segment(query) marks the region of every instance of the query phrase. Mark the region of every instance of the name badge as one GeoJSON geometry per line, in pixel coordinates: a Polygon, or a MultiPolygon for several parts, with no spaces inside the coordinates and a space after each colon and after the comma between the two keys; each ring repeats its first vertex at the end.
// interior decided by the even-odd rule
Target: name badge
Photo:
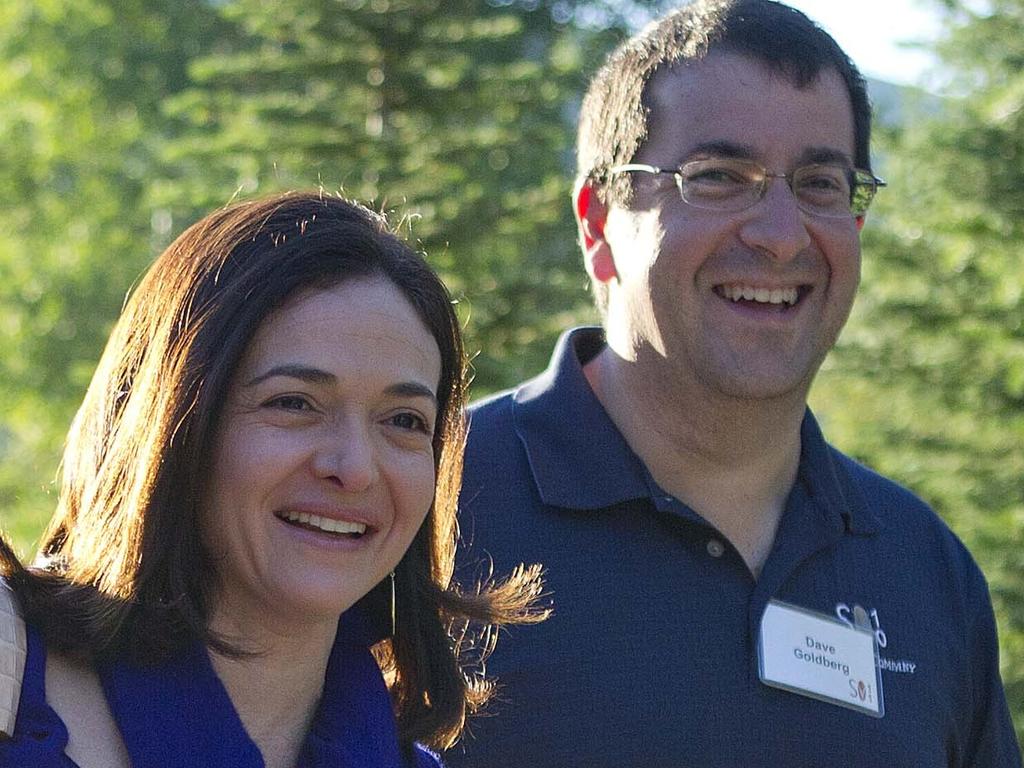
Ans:
{"type": "Polygon", "coordinates": [[[874,632],[867,629],[851,627],[831,617],[772,599],[767,606],[761,621],[759,641],[759,677],[764,684],[862,712],[880,719],[884,714],[877,646],[874,632]]]}

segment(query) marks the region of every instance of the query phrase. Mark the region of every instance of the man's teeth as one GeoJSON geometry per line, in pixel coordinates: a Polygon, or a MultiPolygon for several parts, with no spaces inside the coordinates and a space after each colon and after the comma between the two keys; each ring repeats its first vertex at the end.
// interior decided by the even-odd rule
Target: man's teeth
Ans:
{"type": "Polygon", "coordinates": [[[322,530],[329,533],[362,534],[366,531],[366,525],[359,523],[332,519],[304,512],[287,512],[282,513],[282,517],[289,522],[297,523],[322,530]]]}
{"type": "Polygon", "coordinates": [[[721,290],[724,297],[736,302],[741,300],[754,301],[760,303],[794,305],[798,299],[798,289],[794,287],[778,289],[757,288],[745,285],[724,285],[721,290]]]}

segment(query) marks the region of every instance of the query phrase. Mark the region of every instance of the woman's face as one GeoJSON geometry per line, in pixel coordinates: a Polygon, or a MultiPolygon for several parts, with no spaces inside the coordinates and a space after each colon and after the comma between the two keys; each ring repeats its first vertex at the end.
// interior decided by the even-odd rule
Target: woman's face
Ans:
{"type": "Polygon", "coordinates": [[[333,621],[395,568],[425,518],[433,498],[435,479],[432,439],[438,414],[436,400],[441,362],[437,344],[401,291],[385,278],[361,278],[324,290],[302,293],[266,319],[256,333],[230,385],[214,451],[208,495],[203,512],[203,541],[215,560],[218,581],[213,610],[214,626],[222,632],[242,632],[271,623],[333,621]]]}

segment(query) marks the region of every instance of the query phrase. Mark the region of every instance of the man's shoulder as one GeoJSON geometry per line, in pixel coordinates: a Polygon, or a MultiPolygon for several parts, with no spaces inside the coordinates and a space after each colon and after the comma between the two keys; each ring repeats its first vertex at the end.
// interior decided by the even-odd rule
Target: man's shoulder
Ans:
{"type": "Polygon", "coordinates": [[[526,452],[515,428],[514,411],[514,390],[508,390],[490,396],[472,405],[468,414],[469,425],[463,471],[463,484],[461,496],[461,505],[464,521],[467,512],[474,512],[481,508],[492,509],[512,504],[522,504],[522,497],[528,495],[533,486],[526,452]]]}
{"type": "Polygon", "coordinates": [[[470,440],[474,437],[474,431],[478,435],[485,431],[508,426],[512,420],[515,393],[517,388],[513,388],[491,394],[479,400],[473,402],[468,409],[468,415],[470,427],[470,440]]]}
{"type": "Polygon", "coordinates": [[[933,508],[912,490],[830,446],[830,451],[838,471],[844,474],[861,495],[860,500],[879,521],[882,535],[891,540],[895,539],[903,546],[913,545],[914,549],[924,549],[961,572],[968,572],[974,577],[980,577],[980,570],[965,545],[933,508]]]}
{"type": "Polygon", "coordinates": [[[518,461],[523,449],[515,427],[514,402],[515,390],[507,390],[492,395],[473,404],[468,411],[468,427],[464,471],[465,475],[470,477],[479,472],[492,472],[496,468],[513,461],[518,461]]]}
{"type": "Polygon", "coordinates": [[[838,469],[846,475],[863,495],[865,501],[875,509],[894,510],[930,518],[938,519],[931,507],[917,494],[905,486],[846,454],[829,444],[829,452],[838,469]]]}
{"type": "Polygon", "coordinates": [[[565,332],[557,342],[548,368],[510,388],[487,395],[473,402],[468,410],[470,425],[469,439],[470,451],[474,446],[512,434],[518,420],[524,419],[533,423],[534,428],[538,421],[550,428],[553,424],[560,430],[566,426],[561,419],[567,408],[578,409],[582,406],[594,408],[593,397],[582,371],[582,362],[594,356],[604,345],[602,332],[599,328],[579,327],[565,332]]]}

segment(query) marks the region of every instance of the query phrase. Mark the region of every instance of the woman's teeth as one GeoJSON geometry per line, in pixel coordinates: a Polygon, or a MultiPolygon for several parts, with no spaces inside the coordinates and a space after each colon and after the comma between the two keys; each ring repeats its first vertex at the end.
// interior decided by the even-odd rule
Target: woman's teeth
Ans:
{"type": "Polygon", "coordinates": [[[334,519],[308,513],[287,511],[278,515],[285,521],[320,530],[328,533],[362,535],[366,530],[366,525],[360,523],[334,519]]]}

